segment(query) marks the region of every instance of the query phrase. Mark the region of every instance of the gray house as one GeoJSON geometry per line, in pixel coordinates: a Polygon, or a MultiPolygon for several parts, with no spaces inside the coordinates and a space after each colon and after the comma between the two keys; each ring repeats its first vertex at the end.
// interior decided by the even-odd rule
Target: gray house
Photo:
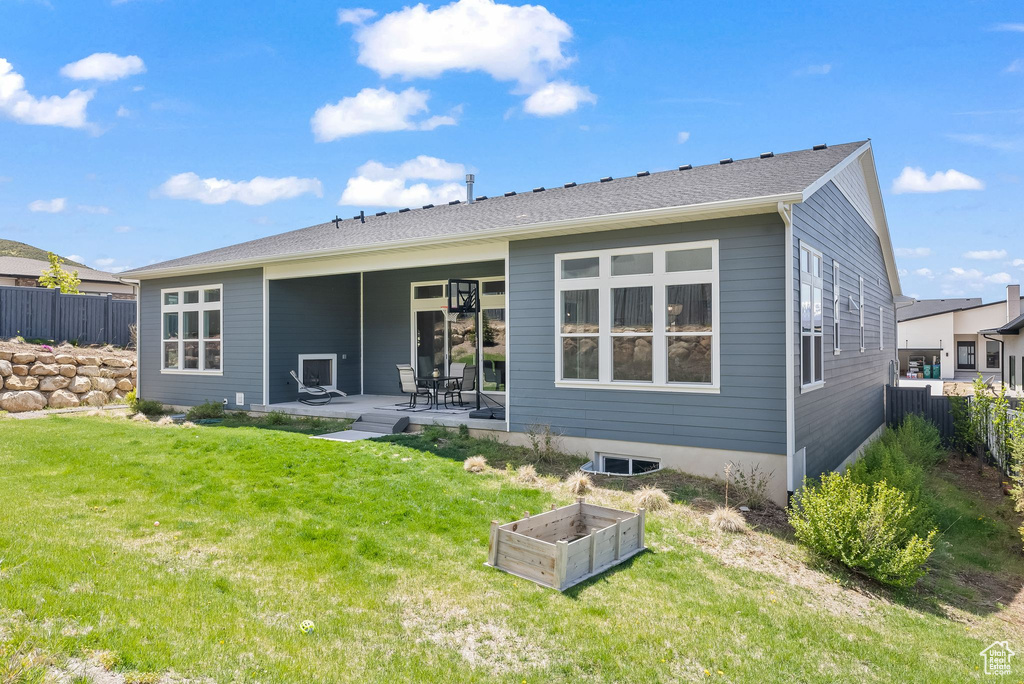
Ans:
{"type": "Polygon", "coordinates": [[[730,461],[771,473],[772,495],[781,502],[803,479],[839,467],[883,426],[883,390],[896,349],[894,300],[901,295],[870,141],[786,153],[576,184],[330,222],[149,266],[123,274],[140,282],[140,396],[179,406],[214,400],[238,409],[291,411],[356,417],[365,412],[401,408],[397,364],[411,364],[422,377],[457,361],[483,367],[481,386],[490,404],[506,406],[503,420],[476,420],[445,410],[408,411],[412,424],[461,423],[515,442],[537,426],[550,426],[567,448],[588,453],[596,470],[628,475],[664,466],[714,476],[730,461]],[[480,281],[480,317],[446,315],[446,283],[455,277],[480,281]],[[317,409],[299,404],[291,369],[350,395],[317,409]],[[483,364],[476,364],[476,332],[483,334],[483,364]]]}

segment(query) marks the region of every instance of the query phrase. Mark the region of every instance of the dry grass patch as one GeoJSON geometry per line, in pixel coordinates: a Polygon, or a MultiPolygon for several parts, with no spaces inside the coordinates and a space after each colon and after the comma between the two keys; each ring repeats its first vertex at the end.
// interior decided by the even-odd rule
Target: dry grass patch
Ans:
{"type": "Polygon", "coordinates": [[[473,473],[483,473],[487,468],[487,460],[482,456],[478,455],[467,458],[462,465],[465,471],[473,473]]]}
{"type": "Polygon", "coordinates": [[[530,484],[538,482],[538,475],[534,465],[527,464],[520,467],[516,470],[515,480],[520,483],[525,484],[530,484]]]}
{"type": "Polygon", "coordinates": [[[746,531],[747,527],[742,515],[734,509],[729,507],[719,506],[709,515],[709,522],[712,528],[725,532],[736,533],[746,531]]]}
{"type": "Polygon", "coordinates": [[[644,486],[634,492],[633,499],[635,506],[651,512],[659,511],[668,508],[671,502],[669,497],[662,489],[651,486],[644,486]]]}
{"type": "Polygon", "coordinates": [[[586,494],[593,489],[593,482],[591,478],[588,474],[581,471],[576,471],[567,478],[565,483],[570,493],[576,496],[581,496],[586,494]]]}

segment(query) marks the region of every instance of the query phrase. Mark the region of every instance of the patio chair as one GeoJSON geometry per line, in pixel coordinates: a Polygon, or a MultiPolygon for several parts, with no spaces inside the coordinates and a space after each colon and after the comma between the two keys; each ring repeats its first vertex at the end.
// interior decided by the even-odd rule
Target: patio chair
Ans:
{"type": "Polygon", "coordinates": [[[464,372],[467,363],[455,362],[449,365],[449,371],[448,375],[456,379],[448,382],[445,386],[446,390],[458,385],[464,372]]]}
{"type": "Polygon", "coordinates": [[[452,404],[461,407],[466,405],[463,399],[462,392],[468,392],[475,391],[475,387],[477,372],[477,366],[466,365],[463,370],[462,377],[454,382],[452,386],[446,388],[444,399],[446,409],[448,405],[448,397],[451,396],[452,400],[452,404]]]}
{"type": "Polygon", "coordinates": [[[416,408],[420,397],[426,397],[428,402],[428,409],[433,403],[433,394],[430,388],[420,385],[417,381],[415,375],[415,371],[411,365],[396,364],[399,375],[401,393],[409,395],[409,402],[408,407],[411,409],[416,408]]]}
{"type": "Polygon", "coordinates": [[[314,406],[327,405],[336,397],[342,398],[348,395],[340,390],[326,388],[319,385],[305,385],[294,370],[290,370],[290,375],[296,383],[298,387],[298,401],[304,404],[314,406]],[[308,395],[304,399],[303,394],[308,395]]]}

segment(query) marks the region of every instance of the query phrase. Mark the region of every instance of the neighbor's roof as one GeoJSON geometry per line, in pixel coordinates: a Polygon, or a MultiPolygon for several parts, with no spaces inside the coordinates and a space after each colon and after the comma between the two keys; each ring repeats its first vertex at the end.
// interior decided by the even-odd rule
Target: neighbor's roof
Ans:
{"type": "MultiPolygon", "coordinates": [[[[1024,326],[1024,314],[1010,321],[1004,325],[992,331],[998,334],[1019,334],[1019,332],[1024,326]]],[[[988,331],[980,331],[983,332],[990,332],[988,331]]]]}
{"type": "Polygon", "coordinates": [[[121,274],[128,277],[149,272],[205,266],[227,262],[242,262],[293,255],[307,256],[315,252],[332,253],[431,238],[461,240],[533,225],[611,216],[619,214],[801,193],[866,143],[862,141],[793,152],[673,170],[546,189],[540,188],[503,196],[425,208],[390,212],[383,215],[368,215],[362,224],[358,218],[334,221],[142,267],[121,274]]]}
{"type": "Polygon", "coordinates": [[[960,310],[982,304],[982,298],[964,298],[930,299],[917,300],[910,306],[897,310],[897,320],[902,321],[960,310]]]}
{"type": "MultiPolygon", "coordinates": [[[[981,303],[981,298],[970,298],[962,300],[920,300],[921,302],[936,301],[960,301],[969,303],[942,310],[933,311],[929,313],[918,313],[913,310],[916,304],[906,308],[918,314],[897,319],[900,322],[914,320],[946,313],[965,311],[997,305],[1005,305],[1007,300],[1002,300],[986,303],[981,303]]],[[[1024,307],[1024,296],[1021,299],[1021,306],[1024,307]]]]}
{"type": "MultiPolygon", "coordinates": [[[[49,262],[22,257],[0,256],[0,275],[24,277],[40,277],[44,270],[49,268],[49,262]]],[[[79,278],[84,281],[119,283],[119,279],[110,273],[79,266],[65,265],[65,270],[78,272],[79,278]]]]}

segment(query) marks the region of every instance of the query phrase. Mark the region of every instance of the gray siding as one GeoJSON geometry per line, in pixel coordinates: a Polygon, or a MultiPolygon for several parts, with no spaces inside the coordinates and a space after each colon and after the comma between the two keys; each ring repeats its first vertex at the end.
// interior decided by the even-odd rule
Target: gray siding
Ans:
{"type": "Polygon", "coordinates": [[[412,362],[411,334],[411,283],[415,282],[504,275],[504,262],[492,261],[365,273],[363,286],[365,296],[364,315],[364,394],[399,395],[398,378],[395,364],[412,362]]]}
{"type": "Polygon", "coordinates": [[[140,292],[140,392],[143,397],[172,405],[191,405],[228,398],[230,408],[234,408],[235,392],[245,392],[245,404],[241,408],[248,408],[249,404],[262,402],[262,269],[249,269],[211,274],[149,280],[142,281],[140,292]],[[223,375],[175,374],[161,372],[161,311],[160,290],[164,288],[217,284],[223,284],[223,375]]]}
{"type": "Polygon", "coordinates": [[[785,454],[786,435],[784,313],[786,286],[784,260],[784,228],[779,215],[764,215],[512,242],[510,248],[509,316],[510,412],[511,429],[521,431],[533,424],[548,425],[565,435],[675,445],[739,450],[767,453],[785,454]],[[721,329],[721,394],[569,389],[555,387],[554,263],[555,253],[701,240],[718,238],[720,247],[721,329]]]}
{"type": "Polygon", "coordinates": [[[825,261],[823,294],[824,352],[824,387],[801,395],[800,388],[800,333],[798,324],[794,327],[795,351],[793,381],[795,385],[795,451],[806,447],[806,474],[812,477],[835,468],[884,422],[884,387],[888,378],[888,364],[895,354],[895,318],[892,293],[878,237],[837,187],[830,181],[805,202],[794,206],[792,261],[794,321],[799,321],[799,239],[821,251],[825,261]],[[833,259],[840,263],[840,319],[842,352],[837,356],[833,354],[833,259]],[[858,300],[860,275],[865,278],[865,352],[860,352],[859,313],[849,309],[849,294],[858,300]],[[884,350],[879,350],[878,306],[885,306],[884,350]]]}
{"type": "Polygon", "coordinates": [[[359,274],[342,275],[270,281],[269,286],[269,387],[271,403],[294,401],[297,396],[297,386],[290,376],[289,371],[298,369],[298,354],[334,353],[338,355],[337,384],[339,389],[349,394],[360,393],[359,274]]]}

